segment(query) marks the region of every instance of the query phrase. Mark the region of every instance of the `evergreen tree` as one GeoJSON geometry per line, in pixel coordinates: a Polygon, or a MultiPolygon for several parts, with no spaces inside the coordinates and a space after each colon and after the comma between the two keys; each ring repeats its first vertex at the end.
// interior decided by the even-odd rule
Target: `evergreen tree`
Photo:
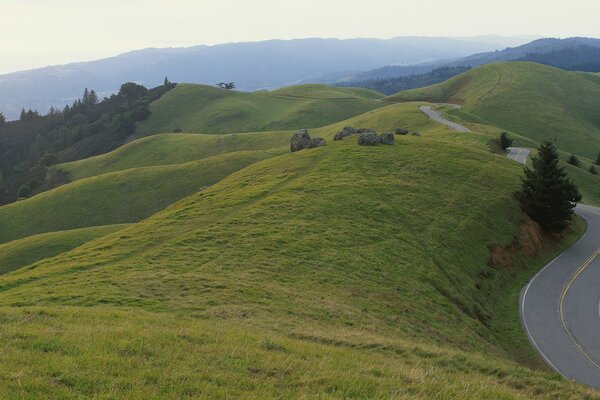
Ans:
{"type": "Polygon", "coordinates": [[[22,108],[22,110],[20,114],[20,121],[25,121],[26,119],[26,112],[24,108],[22,108]]]}
{"type": "Polygon", "coordinates": [[[164,85],[166,86],[170,84],[169,79],[168,81],[168,77],[165,77],[164,80],[164,85]]]}
{"type": "Polygon", "coordinates": [[[99,99],[95,91],[93,90],[91,90],[89,94],[89,104],[93,106],[94,105],[98,104],[99,99]]]}
{"type": "Polygon", "coordinates": [[[568,177],[563,167],[559,167],[559,157],[556,149],[551,142],[544,142],[539,148],[537,157],[533,157],[533,168],[525,167],[525,176],[522,180],[521,205],[525,212],[545,230],[556,232],[561,232],[567,227],[572,215],[572,211],[576,202],[581,200],[581,196],[577,188],[568,177]]]}
{"type": "Polygon", "coordinates": [[[571,154],[568,159],[567,161],[568,163],[577,167],[581,166],[580,165],[580,162],[578,158],[573,154],[571,154]]]}
{"type": "Polygon", "coordinates": [[[0,127],[4,125],[6,123],[6,119],[3,113],[1,111],[0,114],[0,127]]]}
{"type": "Polygon", "coordinates": [[[503,132],[500,134],[499,141],[500,145],[502,149],[502,150],[506,150],[507,148],[512,146],[513,142],[513,139],[509,136],[507,132],[503,132]]]}

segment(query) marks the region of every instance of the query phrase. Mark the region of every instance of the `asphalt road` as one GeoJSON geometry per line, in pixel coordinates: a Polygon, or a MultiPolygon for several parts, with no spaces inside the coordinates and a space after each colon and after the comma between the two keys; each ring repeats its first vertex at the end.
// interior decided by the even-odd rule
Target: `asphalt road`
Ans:
{"type": "Polygon", "coordinates": [[[521,291],[520,312],[523,326],[531,342],[549,366],[568,379],[573,379],[583,384],[600,389],[600,208],[578,205],[575,212],[586,220],[588,226],[587,231],[580,240],[541,270],[521,291]]]}
{"type": "Polygon", "coordinates": [[[511,147],[508,148],[509,151],[509,155],[508,153],[507,158],[518,162],[525,165],[529,154],[529,150],[525,148],[511,147]]]}
{"type": "Polygon", "coordinates": [[[431,109],[431,106],[420,106],[419,109],[428,116],[435,121],[445,125],[457,131],[462,132],[470,132],[469,129],[461,125],[445,119],[442,115],[435,111],[431,109]]]}

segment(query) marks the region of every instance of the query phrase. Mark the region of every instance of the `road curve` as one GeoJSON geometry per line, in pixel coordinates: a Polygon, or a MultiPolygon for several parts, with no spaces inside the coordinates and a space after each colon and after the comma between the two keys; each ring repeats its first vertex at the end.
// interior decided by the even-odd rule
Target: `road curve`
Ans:
{"type": "Polygon", "coordinates": [[[596,389],[600,389],[600,208],[578,205],[574,211],[588,223],[587,231],[575,244],[539,271],[521,291],[520,310],[522,324],[532,344],[549,366],[568,379],[572,379],[596,389]]]}
{"type": "Polygon", "coordinates": [[[508,147],[509,153],[507,156],[508,159],[513,160],[522,164],[526,164],[527,159],[529,154],[529,150],[525,148],[515,147],[508,147]]]}
{"type": "Polygon", "coordinates": [[[431,106],[420,106],[419,109],[428,116],[435,121],[447,126],[457,131],[462,132],[470,132],[469,129],[459,124],[453,122],[446,119],[440,114],[432,109],[431,106]]]}

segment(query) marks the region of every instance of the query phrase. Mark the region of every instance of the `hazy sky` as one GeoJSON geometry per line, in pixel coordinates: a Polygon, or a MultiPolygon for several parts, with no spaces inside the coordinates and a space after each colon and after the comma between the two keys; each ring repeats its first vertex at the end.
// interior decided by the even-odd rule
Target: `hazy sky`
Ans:
{"type": "Polygon", "coordinates": [[[139,48],[185,46],[278,38],[285,39],[311,37],[374,37],[387,38],[406,35],[439,36],[469,36],[490,34],[513,35],[522,34],[560,37],[571,36],[585,36],[600,37],[600,0],[505,0],[492,2],[483,0],[376,0],[363,1],[343,0],[69,0],[0,0],[0,73],[28,68],[104,57],[139,48]]]}

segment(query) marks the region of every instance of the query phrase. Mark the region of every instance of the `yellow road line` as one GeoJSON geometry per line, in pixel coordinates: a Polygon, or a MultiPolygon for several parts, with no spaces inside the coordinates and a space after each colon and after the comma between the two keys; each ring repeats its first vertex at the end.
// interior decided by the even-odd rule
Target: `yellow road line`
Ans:
{"type": "Polygon", "coordinates": [[[598,248],[594,254],[582,265],[572,277],[566,286],[564,287],[560,297],[559,308],[559,313],[561,322],[564,328],[571,340],[576,349],[596,368],[600,370],[600,365],[593,360],[583,349],[581,345],[576,341],[573,335],[567,326],[563,316],[564,300],[568,291],[571,287],[573,283],[583,271],[589,267],[598,255],[600,255],[600,248],[598,248]]]}

